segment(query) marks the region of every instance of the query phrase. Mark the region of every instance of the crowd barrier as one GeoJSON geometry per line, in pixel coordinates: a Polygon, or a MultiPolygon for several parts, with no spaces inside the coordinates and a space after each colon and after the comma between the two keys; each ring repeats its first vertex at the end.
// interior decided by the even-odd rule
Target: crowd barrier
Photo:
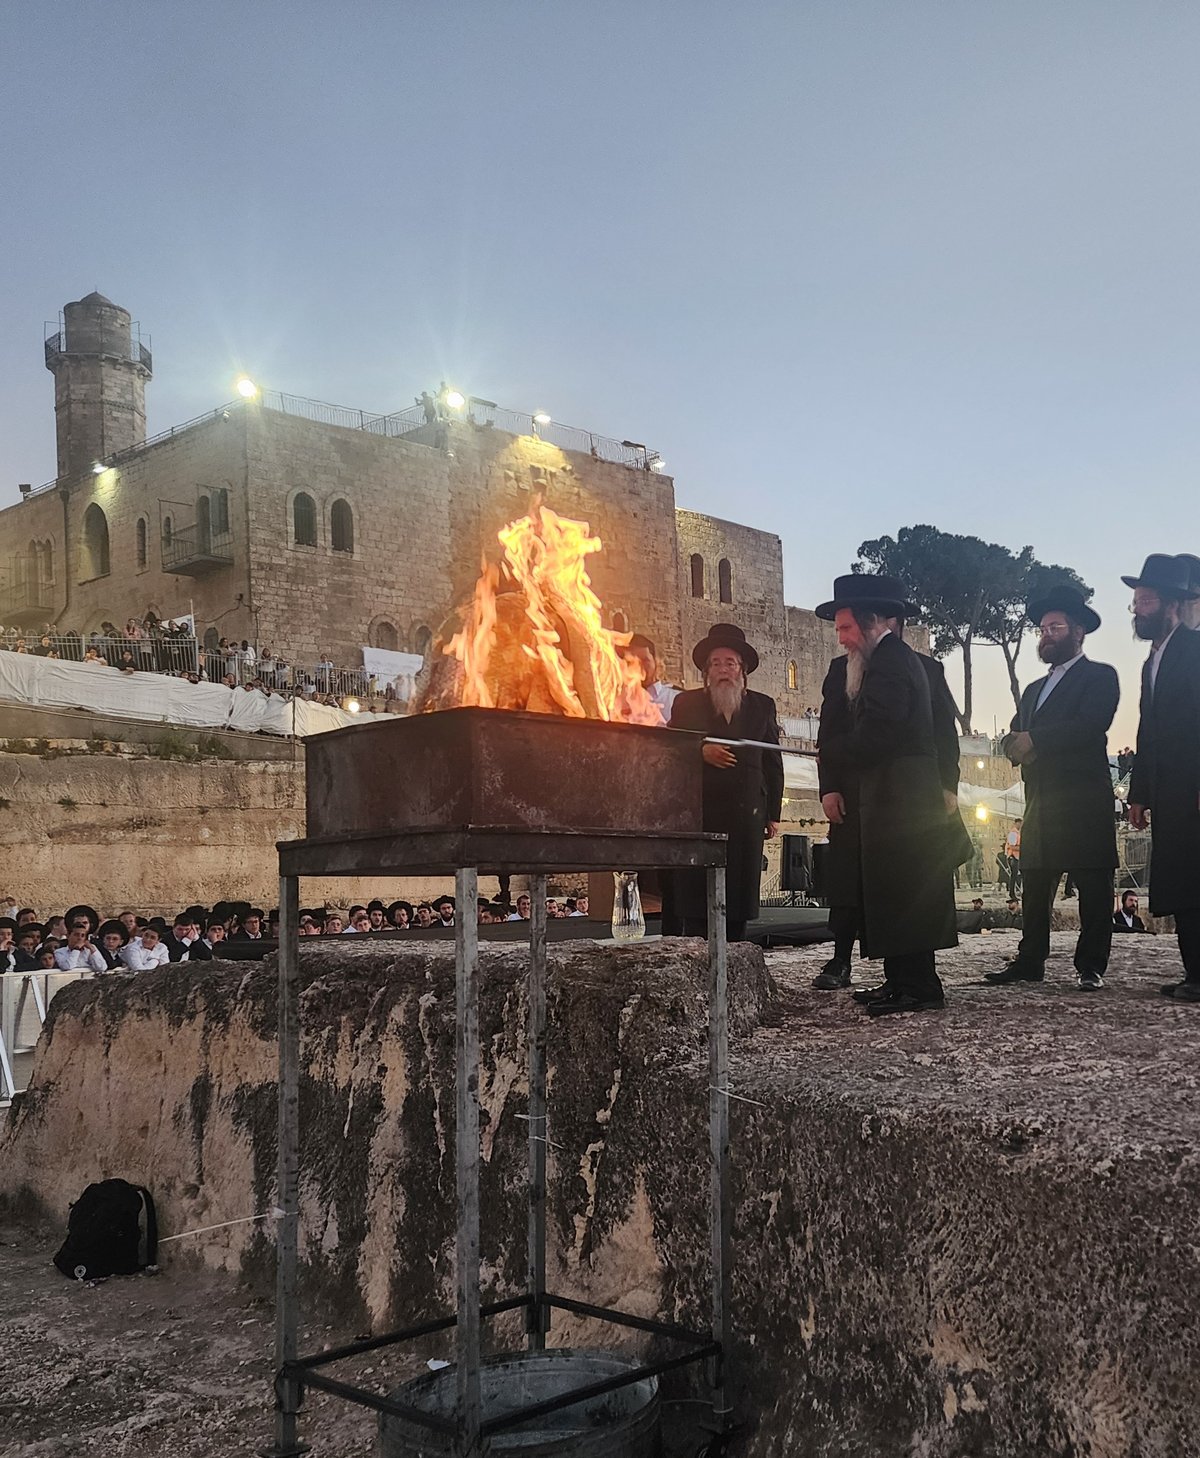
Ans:
{"type": "Polygon", "coordinates": [[[0,973],[0,1105],[10,1102],[15,1094],[23,1091],[27,1085],[35,1048],[46,1018],[46,1011],[53,996],[62,986],[93,974],[83,971],[40,970],[31,972],[0,973]]]}
{"type": "Polygon", "coordinates": [[[11,653],[0,653],[0,700],[39,707],[82,709],[109,716],[152,721],[192,728],[228,729],[301,737],[373,720],[375,715],[357,714],[297,697],[287,699],[255,689],[235,688],[142,672],[125,673],[105,665],[79,663],[11,653]]]}

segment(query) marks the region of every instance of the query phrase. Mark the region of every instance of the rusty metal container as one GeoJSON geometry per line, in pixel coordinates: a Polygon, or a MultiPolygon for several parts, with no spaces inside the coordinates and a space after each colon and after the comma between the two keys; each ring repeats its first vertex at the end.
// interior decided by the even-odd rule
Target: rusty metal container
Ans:
{"type": "Polygon", "coordinates": [[[474,826],[510,827],[538,831],[620,831],[651,835],[702,832],[700,736],[681,731],[512,711],[460,708],[341,729],[306,739],[306,834],[310,838],[474,826]]]}

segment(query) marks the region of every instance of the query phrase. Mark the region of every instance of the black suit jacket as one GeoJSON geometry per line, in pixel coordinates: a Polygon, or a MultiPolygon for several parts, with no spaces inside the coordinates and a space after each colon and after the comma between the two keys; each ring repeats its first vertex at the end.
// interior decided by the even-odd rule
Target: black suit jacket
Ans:
{"type": "Polygon", "coordinates": [[[1140,917],[1135,914],[1132,919],[1133,926],[1127,925],[1122,913],[1118,910],[1113,917],[1113,927],[1115,933],[1143,933],[1146,929],[1144,923],[1140,917]]]}
{"type": "MultiPolygon", "coordinates": [[[[1030,733],[1036,752],[1035,762],[1022,766],[1026,797],[1020,859],[1022,869],[1059,871],[1115,868],[1117,864],[1113,784],[1107,749],[1107,735],[1119,701],[1119,681],[1114,668],[1084,658],[1067,671],[1040,709],[1037,705],[1047,678],[1040,678],[1025,689],[1010,730],[1030,733]]],[[[1004,747],[1007,753],[1011,736],[1005,736],[1004,747]]]]}
{"type": "Polygon", "coordinates": [[[1152,842],[1150,909],[1156,916],[1200,907],[1200,713],[1200,635],[1181,626],[1174,632],[1164,648],[1155,687],[1150,689],[1150,659],[1143,668],[1139,731],[1128,802],[1150,807],[1152,842]]]}

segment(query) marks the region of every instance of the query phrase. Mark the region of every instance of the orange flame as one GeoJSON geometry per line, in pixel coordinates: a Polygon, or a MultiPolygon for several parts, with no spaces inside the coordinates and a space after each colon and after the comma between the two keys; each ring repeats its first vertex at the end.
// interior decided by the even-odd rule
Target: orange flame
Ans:
{"type": "Polygon", "coordinates": [[[602,604],[592,589],[585,558],[603,548],[586,523],[563,518],[536,500],[529,515],[509,524],[497,534],[504,551],[502,569],[484,562],[467,619],[443,650],[457,659],[461,669],[461,702],[465,705],[522,707],[566,715],[661,726],[663,715],[646,692],[637,660],[616,653],[631,637],[602,627],[602,604]],[[519,700],[514,704],[511,682],[502,694],[497,686],[498,596],[502,571],[507,582],[519,590],[523,601],[521,650],[529,661],[530,675],[523,676],[519,700]]]}

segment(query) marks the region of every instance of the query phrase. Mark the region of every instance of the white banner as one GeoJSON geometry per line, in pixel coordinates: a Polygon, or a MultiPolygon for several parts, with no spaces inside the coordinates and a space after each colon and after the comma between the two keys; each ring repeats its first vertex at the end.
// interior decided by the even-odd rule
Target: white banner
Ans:
{"type": "Polygon", "coordinates": [[[364,668],[367,673],[373,675],[381,686],[391,683],[395,685],[398,697],[406,701],[412,698],[414,680],[421,670],[424,661],[421,655],[369,647],[364,645],[362,651],[364,668]]]}

